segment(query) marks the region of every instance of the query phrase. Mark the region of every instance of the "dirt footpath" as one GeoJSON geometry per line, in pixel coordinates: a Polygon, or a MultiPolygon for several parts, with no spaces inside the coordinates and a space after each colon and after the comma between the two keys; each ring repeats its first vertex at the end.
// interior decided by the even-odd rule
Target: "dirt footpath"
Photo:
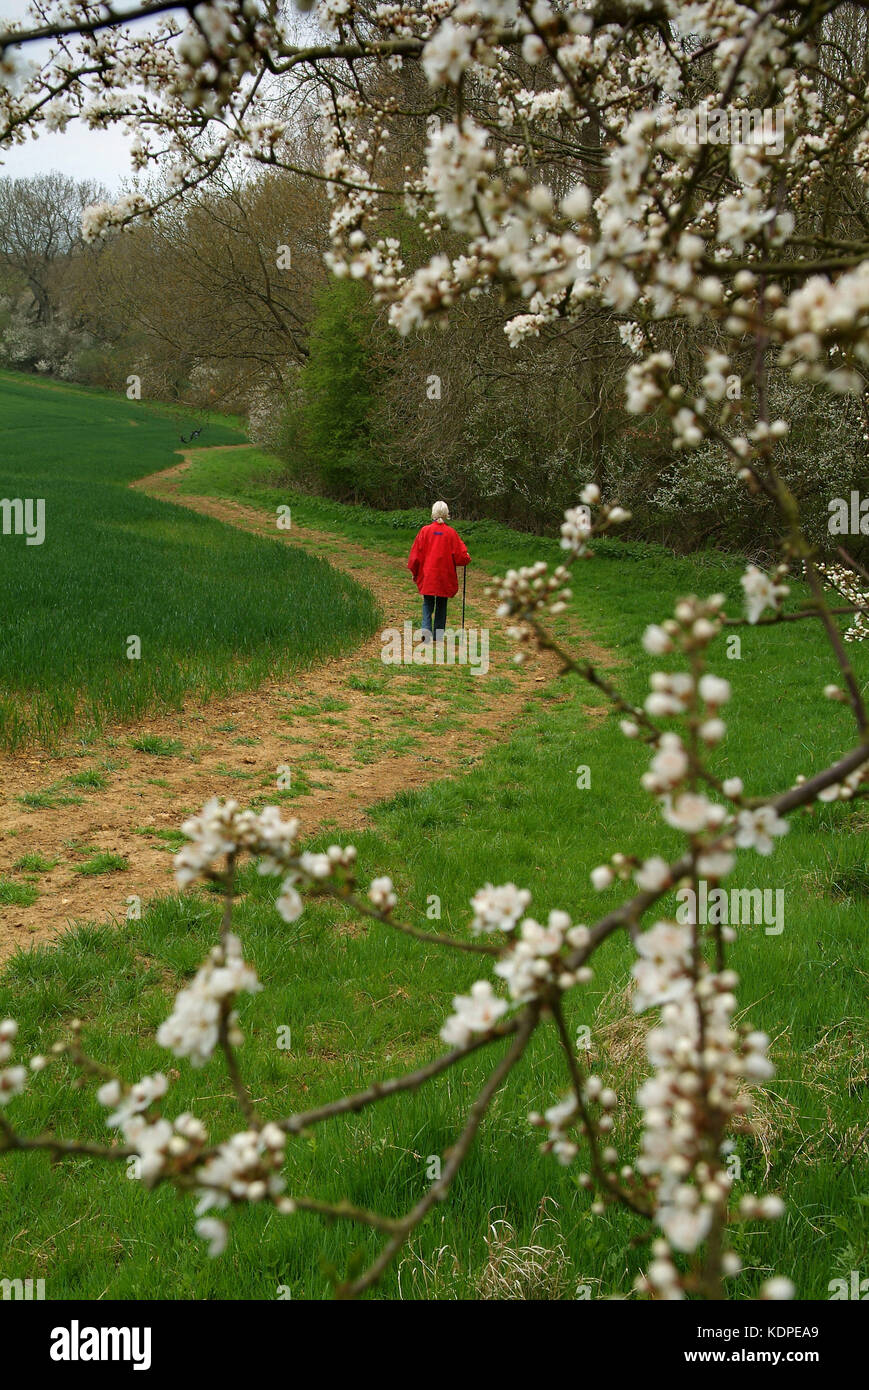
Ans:
{"type": "MultiPolygon", "coordinates": [[[[133,895],[145,906],[151,896],[173,892],[172,858],[181,821],[213,794],[257,805],[274,801],[300,817],[305,833],[329,823],[342,835],[366,824],[366,809],[378,800],[473,766],[493,740],[508,738],[529,698],[557,672],[555,658],[538,656],[524,668],[512,664],[509,641],[491,653],[489,675],[472,677],[467,668],[384,666],[379,631],[351,654],[245,692],[203,704],[190,697],[181,711],[152,717],[135,726],[114,726],[87,748],[49,754],[36,750],[0,757],[0,960],[34,941],[49,939],[74,921],[122,920],[133,895]],[[280,776],[290,776],[290,791],[278,791],[280,776]],[[151,752],[131,746],[142,740],[151,752]]],[[[195,451],[187,451],[181,464],[133,484],[153,496],[316,554],[372,590],[385,616],[415,612],[415,592],[399,561],[335,535],[298,528],[278,532],[270,515],[237,502],[178,493],[179,480],[195,451]]],[[[468,572],[468,625],[503,630],[483,589],[489,577],[473,566],[468,572]]],[[[385,624],[400,626],[398,618],[386,617],[385,624]]]]}

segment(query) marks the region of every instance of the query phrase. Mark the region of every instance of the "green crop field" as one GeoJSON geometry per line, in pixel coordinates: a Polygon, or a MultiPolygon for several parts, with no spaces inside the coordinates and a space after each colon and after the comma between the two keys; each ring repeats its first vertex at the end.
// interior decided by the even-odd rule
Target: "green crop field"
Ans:
{"type": "MultiPolygon", "coordinates": [[[[258,684],[266,675],[302,666],[342,649],[375,626],[375,608],[366,592],[315,559],[129,490],[131,481],[179,463],[180,438],[205,423],[181,412],[24,376],[0,373],[0,498],[45,501],[45,538],[30,546],[23,535],[0,534],[3,621],[0,627],[0,747],[14,748],[28,741],[52,742],[65,732],[98,729],[108,719],[129,722],[149,711],[178,705],[188,691],[204,696],[258,684]],[[128,658],[128,638],[140,638],[141,657],[128,658]]],[[[211,419],[197,442],[207,446],[243,442],[243,435],[211,419]]]]}
{"type": "MultiPolygon", "coordinates": [[[[731,1297],[754,1298],[760,1280],[772,1271],[791,1277],[801,1298],[827,1299],[829,1282],[869,1263],[869,1178],[864,1148],[848,1161],[865,1123],[869,1091],[867,818],[865,810],[826,806],[796,819],[769,859],[745,851],[728,885],[784,892],[783,931],[741,926],[731,953],[744,1017],[771,1035],[776,1076],[759,1087],[756,1131],[738,1136],[739,1192],[783,1192],[788,1214],[774,1226],[748,1221],[733,1236],[745,1270],[731,1285],[731,1297]]],[[[456,776],[403,792],[374,808],[371,828],[346,838],[338,825],[313,838],[312,848],[351,837],[359,849],[361,879],[392,873],[406,915],[421,919],[430,894],[442,898],[442,931],[466,933],[469,897],[486,881],[527,885],[538,919],[558,906],[589,922],[620,900],[625,889],[594,893],[588,872],[618,848],[640,854],[674,851],[679,843],[639,784],[649,752],[621,735],[616,719],[590,717],[595,694],[562,677],[545,685],[512,735],[456,776]],[[591,790],[575,785],[579,764],[590,767],[591,790]]],[[[373,923],[359,928],[342,907],[314,904],[290,927],[274,912],[274,882],[248,870],[235,924],[266,988],[242,1003],[243,1063],[254,1097],[269,1097],[269,1118],[305,1109],[435,1056],[451,998],[487,970],[468,957],[438,951],[373,923]],[[288,1051],[274,1045],[280,1028],[292,1031],[288,1051]]],[[[123,1174],[87,1158],[53,1169],[41,1156],[18,1154],[0,1167],[0,1242],[6,1265],[47,1279],[50,1298],[229,1298],[324,1297],[356,1253],[372,1257],[380,1238],[364,1228],[248,1207],[232,1214],[228,1252],[212,1261],[193,1232],[192,1203],[163,1188],[150,1196],[123,1174]]],[[[649,1258],[642,1223],[620,1210],[595,1218],[573,1171],[542,1155],[526,1114],[554,1103],[566,1088],[553,1030],[541,1031],[497,1098],[448,1199],[423,1225],[374,1296],[447,1299],[512,1297],[573,1299],[583,1284],[596,1296],[625,1295],[649,1258]]],[[[0,1015],[19,1018],[24,1049],[43,1050],[78,1015],[88,1050],[131,1077],[174,1068],[173,1113],[189,1106],[220,1138],[231,1132],[224,1063],[216,1057],[202,1073],[159,1049],[153,1033],[217,935],[219,904],[207,891],[160,899],[122,929],[82,925],[51,948],[19,953],[0,977],[0,1015]]],[[[743,632],[741,659],[728,661],[716,646],[712,664],[735,688],[717,772],[743,775],[749,794],[765,794],[819,768],[851,740],[847,710],[822,700],[822,687],[836,676],[824,641],[802,623],[743,632]]],[[[399,1214],[423,1195],[430,1158],[444,1153],[489,1067],[491,1048],[417,1093],[319,1127],[288,1145],[288,1190],[399,1214]]],[[[613,673],[632,699],[641,699],[656,663],[639,645],[643,626],[668,614],[680,593],[724,591],[737,604],[741,566],[710,553],[679,560],[657,547],[601,543],[575,584],[579,620],[621,663],[613,673]]],[[[614,1143],[628,1157],[639,1135],[634,1093],[645,1070],[641,1029],[625,1002],[633,951],[619,934],[597,953],[592,983],[570,993],[569,1028],[591,1028],[593,1068],[619,1091],[614,1143]]],[[[402,557],[412,516],[372,513],[287,494],[268,459],[254,451],[202,457],[188,479],[189,490],[243,499],[267,510],[291,500],[294,520],[402,557]]],[[[43,1075],[14,1106],[22,1130],[58,1129],[104,1141],[103,1112],[59,1071],[43,1075]]],[[[182,555],[181,539],[144,542],[154,524],[172,529],[171,512],[121,490],[118,479],[99,483],[100,508],[127,521],[129,556],[145,554],[154,580],[159,555],[182,555]]],[[[193,617],[218,596],[218,565],[202,576],[188,562],[177,595],[211,662],[218,656],[241,585],[211,615],[216,626],[203,635],[193,617]]],[[[555,544],[480,523],[463,529],[479,563],[491,571],[558,553],[555,544]]],[[[125,439],[131,408],[88,398],[76,455],[81,470],[104,421],[107,439],[125,439]]],[[[152,452],[116,464],[126,479],[169,462],[173,442],[156,414],[139,427],[152,452]]],[[[236,539],[238,558],[280,579],[267,542],[236,539]]],[[[91,573],[92,556],[81,547],[64,550],[69,576],[91,573]]],[[[61,690],[58,664],[36,664],[27,681],[61,690]]],[[[125,596],[135,567],[104,578],[125,596]]],[[[35,396],[3,383],[22,414],[35,396]]],[[[62,395],[52,436],[59,451],[62,412],[76,413],[62,395]]],[[[867,654],[852,651],[860,681],[869,677],[867,654]]],[[[20,476],[26,477],[30,445],[20,444],[20,476]]],[[[73,511],[77,478],[67,478],[73,511]]]]}

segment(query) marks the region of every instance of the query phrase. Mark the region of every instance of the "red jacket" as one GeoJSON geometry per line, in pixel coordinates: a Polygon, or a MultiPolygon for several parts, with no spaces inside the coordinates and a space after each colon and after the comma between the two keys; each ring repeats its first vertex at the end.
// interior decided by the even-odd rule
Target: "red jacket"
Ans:
{"type": "Polygon", "coordinates": [[[466,566],[470,560],[469,552],[456,531],[447,522],[433,522],[421,528],[416,537],[411,550],[407,567],[411,572],[420,594],[444,597],[454,596],[458,590],[456,566],[466,566]]]}

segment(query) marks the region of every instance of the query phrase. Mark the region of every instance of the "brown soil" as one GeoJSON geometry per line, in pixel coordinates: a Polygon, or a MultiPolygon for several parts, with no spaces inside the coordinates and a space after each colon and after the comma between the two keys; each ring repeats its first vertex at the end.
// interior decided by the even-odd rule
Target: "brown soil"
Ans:
{"type": "MultiPolygon", "coordinates": [[[[151,897],[173,892],[172,845],[166,837],[212,794],[248,802],[287,802],[308,832],[331,822],[343,833],[365,825],[367,808],[380,799],[472,766],[491,741],[508,737],[529,700],[557,673],[555,658],[541,654],[521,668],[511,663],[511,646],[490,652],[490,677],[472,677],[467,668],[384,667],[379,632],[349,655],[246,692],[202,703],[190,697],[181,711],[152,717],[136,726],[114,726],[86,750],[29,751],[0,759],[0,880],[34,888],[40,896],[29,906],[0,903],[0,960],[32,942],[48,940],[73,922],[123,920],[129,896],[140,897],[143,908],[151,897]],[[182,753],[166,756],[135,750],[131,741],[146,734],[182,741],[182,753]],[[97,851],[121,855],[128,867],[90,875],[78,871],[97,851]],[[105,788],[73,786],[66,779],[107,763],[105,788]],[[16,864],[34,853],[56,863],[48,871],[32,873],[16,864]],[[54,806],[28,807],[19,798],[49,790],[54,806]],[[279,766],[291,767],[291,792],[276,793],[279,766]],[[388,679],[378,693],[354,688],[351,680],[380,681],[388,679]],[[334,700],[341,708],[298,712],[334,700]]],[[[394,559],[326,532],[277,530],[272,520],[257,509],[227,500],[179,494],[179,479],[195,451],[185,451],[181,464],[133,484],[139,489],[214,518],[316,553],[369,588],[396,627],[417,607],[410,577],[394,559]]],[[[488,578],[475,567],[468,571],[468,625],[501,629],[483,589],[488,578]]],[[[608,655],[585,642],[583,654],[610,665],[608,655]]]]}

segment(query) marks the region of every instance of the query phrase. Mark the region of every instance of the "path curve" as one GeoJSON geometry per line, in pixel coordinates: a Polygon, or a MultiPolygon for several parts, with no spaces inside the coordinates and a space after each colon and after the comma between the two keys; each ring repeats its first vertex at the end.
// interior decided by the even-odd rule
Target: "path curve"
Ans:
{"type": "MultiPolygon", "coordinates": [[[[369,806],[396,793],[471,767],[493,741],[509,737],[527,703],[557,673],[555,658],[544,653],[521,668],[511,662],[508,642],[492,655],[489,676],[471,677],[467,668],[384,667],[379,631],[348,655],[238,694],[202,702],[189,696],[181,710],[106,729],[85,756],[62,749],[57,755],[34,749],[0,759],[0,960],[32,942],[50,939],[72,922],[123,920],[131,895],[142,900],[174,891],[172,835],[185,817],[213,794],[246,802],[279,801],[300,818],[306,834],[330,822],[341,835],[365,825],[369,806]],[[164,756],[133,749],[131,740],[144,734],[182,741],[181,755],[164,756]],[[106,786],[90,789],[72,785],[68,779],[92,767],[105,770],[106,786]],[[100,854],[112,854],[120,867],[93,874],[80,872],[100,854]],[[294,793],[275,796],[279,765],[291,767],[294,793]],[[57,805],[25,806],[19,798],[46,795],[57,805]],[[12,897],[38,893],[33,903],[6,901],[13,884],[12,897]],[[34,855],[51,866],[33,871],[34,855]],[[377,701],[371,699],[372,682],[379,687],[377,701]]],[[[179,493],[180,480],[200,450],[185,450],[180,463],[131,485],[151,496],[318,555],[372,590],[391,626],[416,615],[416,593],[397,559],[330,533],[298,528],[279,532],[269,514],[236,501],[179,493]]],[[[504,631],[483,591],[489,577],[472,565],[468,577],[468,625],[504,631]]]]}

